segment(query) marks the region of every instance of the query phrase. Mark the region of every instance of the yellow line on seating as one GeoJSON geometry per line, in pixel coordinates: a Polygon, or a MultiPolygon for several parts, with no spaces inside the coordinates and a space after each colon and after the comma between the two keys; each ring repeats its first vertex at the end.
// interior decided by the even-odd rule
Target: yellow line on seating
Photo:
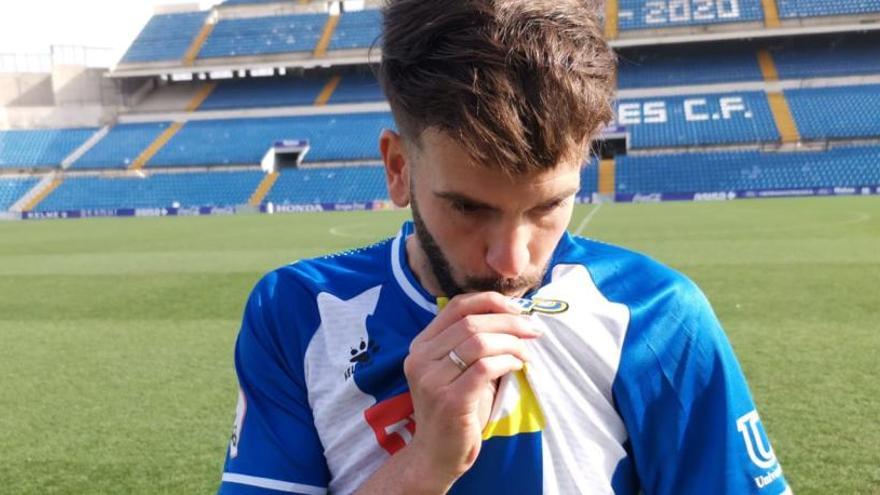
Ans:
{"type": "Polygon", "coordinates": [[[163,146],[183,127],[184,123],[179,122],[175,122],[161,133],[133,162],[129,168],[131,170],[141,170],[153,156],[160,151],[163,146]]]}
{"type": "Polygon", "coordinates": [[[767,48],[760,48],[757,53],[758,62],[764,79],[766,81],[778,81],[779,79],[778,72],[771,54],[767,48]]]}
{"type": "Polygon", "coordinates": [[[194,63],[201,49],[215,27],[215,23],[209,22],[206,20],[198,34],[192,41],[188,49],[183,58],[182,65],[187,66],[192,66],[194,63]]]}
{"type": "Polygon", "coordinates": [[[610,195],[615,193],[615,189],[616,181],[615,183],[616,163],[612,157],[611,159],[602,159],[599,164],[598,191],[601,194],[610,195]]]}
{"type": "Polygon", "coordinates": [[[341,15],[330,15],[325,25],[321,36],[314,50],[313,55],[316,58],[323,57],[326,53],[333,35],[341,17],[341,15]]]}
{"type": "Polygon", "coordinates": [[[217,86],[217,82],[209,82],[202,86],[199,90],[193,97],[186,108],[186,112],[192,112],[198,109],[203,102],[204,102],[217,86]]]}
{"type": "Polygon", "coordinates": [[[777,28],[781,25],[778,12],[777,4],[776,0],[762,0],[763,10],[764,10],[765,28],[777,28]]]}
{"type": "Polygon", "coordinates": [[[329,100],[332,96],[336,89],[339,85],[343,77],[336,75],[331,78],[326,84],[322,90],[317,97],[314,103],[315,106],[322,106],[326,105],[329,100]]]}
{"type": "Polygon", "coordinates": [[[29,212],[36,208],[40,203],[62,184],[63,179],[59,177],[52,180],[53,181],[31,199],[21,210],[25,212],[29,212]]]}
{"type": "Polygon", "coordinates": [[[617,0],[606,0],[605,5],[606,5],[605,12],[605,37],[609,40],[616,39],[619,34],[619,13],[618,15],[619,8],[617,0]]]}
{"type": "Polygon", "coordinates": [[[280,175],[276,172],[272,172],[264,177],[252,195],[249,200],[249,205],[256,207],[259,206],[271,190],[280,175]]]}
{"type": "Polygon", "coordinates": [[[768,93],[768,102],[783,143],[794,143],[800,141],[800,137],[798,129],[784,94],[780,92],[768,93]]]}

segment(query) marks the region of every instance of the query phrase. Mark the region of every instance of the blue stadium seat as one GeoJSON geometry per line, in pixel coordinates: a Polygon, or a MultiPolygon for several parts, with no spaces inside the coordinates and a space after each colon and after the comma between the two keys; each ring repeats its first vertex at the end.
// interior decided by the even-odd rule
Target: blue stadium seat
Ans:
{"type": "Polygon", "coordinates": [[[331,39],[328,50],[336,50],[362,48],[370,48],[374,42],[378,44],[379,37],[381,36],[382,16],[378,9],[367,9],[367,10],[343,13],[331,39]]]}
{"type": "Polygon", "coordinates": [[[17,130],[0,131],[0,169],[5,168],[10,169],[46,166],[51,167],[58,167],[64,159],[91,137],[99,129],[95,128],[77,128],[75,129],[17,130]]]}
{"type": "Polygon", "coordinates": [[[149,123],[145,124],[120,124],[111,128],[108,134],[74,163],[72,168],[80,169],[126,168],[171,124],[167,123],[149,123]]]}
{"type": "Polygon", "coordinates": [[[789,90],[784,92],[794,118],[802,138],[809,139],[870,137],[880,137],[880,84],[829,88],[808,88],[789,90]]]}
{"type": "Polygon", "coordinates": [[[619,18],[619,30],[624,31],[646,29],[656,29],[669,27],[694,26],[729,23],[763,21],[763,9],[760,0],[720,0],[712,2],[680,2],[668,0],[620,0],[618,12],[619,18]]]}
{"type": "Polygon", "coordinates": [[[780,139],[766,96],[763,92],[738,92],[732,93],[649,98],[619,101],[617,107],[618,124],[626,127],[631,136],[631,148],[647,148],[766,142],[774,142],[780,139]]]}
{"type": "Polygon", "coordinates": [[[18,200],[38,183],[40,179],[34,178],[4,178],[0,177],[0,211],[6,211],[18,200]]]}
{"type": "Polygon", "coordinates": [[[757,61],[756,50],[750,46],[739,43],[734,45],[714,45],[703,50],[695,50],[678,46],[643,47],[633,52],[619,52],[619,63],[618,84],[621,89],[747,81],[762,81],[763,76],[757,61]]]}
{"type": "Polygon", "coordinates": [[[388,199],[388,193],[386,187],[384,170],[382,166],[373,165],[371,166],[361,166],[326,168],[293,169],[283,171],[264,201],[279,204],[349,203],[354,202],[365,202],[388,199]]]}
{"type": "Polygon", "coordinates": [[[382,129],[395,127],[390,113],[365,113],[358,114],[216,120],[188,122],[148,163],[148,167],[242,164],[257,164],[275,141],[286,139],[310,139],[312,149],[306,157],[306,162],[317,162],[379,159],[378,137],[382,129]]]}
{"type": "Polygon", "coordinates": [[[618,193],[641,194],[681,192],[706,192],[833,187],[851,187],[880,184],[880,146],[850,146],[819,152],[772,152],[746,151],[715,153],[689,153],[617,157],[616,185],[618,193]]]}
{"type": "Polygon", "coordinates": [[[208,12],[190,12],[188,13],[162,14],[153,16],[134,41],[122,58],[121,63],[149,62],[181,59],[202,27],[208,12]]]}
{"type": "Polygon", "coordinates": [[[232,171],[185,173],[163,173],[150,175],[145,178],[133,177],[114,178],[110,177],[68,177],[60,186],[38,205],[35,211],[59,211],[83,209],[142,208],[170,207],[176,202],[182,207],[217,206],[229,206],[245,204],[265,175],[261,170],[244,171],[232,171]]]}
{"type": "Polygon", "coordinates": [[[341,82],[332,95],[328,103],[335,104],[369,102],[378,102],[385,101],[385,96],[379,83],[375,77],[369,73],[353,73],[342,75],[341,82]]]}
{"type": "Polygon", "coordinates": [[[770,49],[781,79],[789,79],[870,74],[880,74],[880,55],[877,48],[880,44],[880,36],[876,33],[861,33],[841,36],[800,37],[790,43],[770,49]]]}
{"type": "Polygon", "coordinates": [[[865,14],[880,12],[880,0],[777,0],[780,17],[782,19],[839,15],[865,14]]]}
{"type": "Polygon", "coordinates": [[[291,77],[253,78],[233,80],[220,82],[216,88],[200,106],[198,110],[208,110],[263,107],[312,105],[327,82],[330,76],[314,77],[298,77],[291,77]]]}
{"type": "Polygon", "coordinates": [[[301,14],[295,15],[273,16],[220,20],[199,53],[198,58],[225,57],[313,51],[322,33],[328,17],[328,14],[301,14]]]}

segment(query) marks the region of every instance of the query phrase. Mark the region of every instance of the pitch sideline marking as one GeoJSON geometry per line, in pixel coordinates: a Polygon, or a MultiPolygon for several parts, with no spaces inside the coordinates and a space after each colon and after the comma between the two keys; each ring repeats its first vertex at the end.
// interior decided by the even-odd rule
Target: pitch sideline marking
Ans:
{"type": "Polygon", "coordinates": [[[598,203],[585,217],[580,223],[578,227],[574,233],[574,235],[581,235],[582,232],[592,219],[599,210],[604,203],[598,203]]]}

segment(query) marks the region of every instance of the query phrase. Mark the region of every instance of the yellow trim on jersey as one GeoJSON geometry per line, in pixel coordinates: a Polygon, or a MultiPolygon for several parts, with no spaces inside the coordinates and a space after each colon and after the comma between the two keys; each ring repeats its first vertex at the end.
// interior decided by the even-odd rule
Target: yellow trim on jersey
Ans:
{"type": "Polygon", "coordinates": [[[504,416],[497,420],[489,422],[483,432],[483,440],[495,437],[507,437],[514,436],[520,433],[528,433],[542,431],[545,424],[545,419],[535,396],[525,376],[527,368],[512,374],[516,382],[516,388],[519,394],[519,399],[516,405],[504,416]]]}

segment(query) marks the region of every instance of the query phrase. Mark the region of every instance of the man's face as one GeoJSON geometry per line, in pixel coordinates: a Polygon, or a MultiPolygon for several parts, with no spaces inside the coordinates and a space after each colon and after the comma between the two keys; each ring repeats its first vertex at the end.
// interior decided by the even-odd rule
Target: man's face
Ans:
{"type": "Polygon", "coordinates": [[[420,147],[409,146],[409,196],[416,228],[414,269],[421,280],[427,276],[431,284],[450,297],[459,293],[492,290],[519,297],[540,284],[551,256],[571,217],[575,195],[580,186],[580,160],[560,164],[552,170],[530,175],[511,177],[500,171],[476,165],[456,142],[443,133],[428,130],[423,133],[420,147]]]}

